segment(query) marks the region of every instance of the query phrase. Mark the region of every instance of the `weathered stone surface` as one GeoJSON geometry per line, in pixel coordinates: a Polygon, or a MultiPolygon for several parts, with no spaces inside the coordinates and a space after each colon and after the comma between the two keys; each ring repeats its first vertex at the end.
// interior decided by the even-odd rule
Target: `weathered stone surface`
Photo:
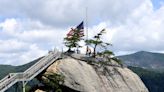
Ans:
{"type": "Polygon", "coordinates": [[[65,77],[64,87],[65,86],[66,86],[72,89],[83,92],[148,92],[147,88],[145,86],[141,80],[137,75],[127,68],[123,68],[118,66],[105,66],[105,68],[104,69],[100,68],[95,69],[92,65],[87,64],[86,62],[82,61],[67,57],[68,58],[62,59],[57,61],[48,68],[45,73],[47,74],[52,73],[60,73],[64,75],[65,77]]]}
{"type": "Polygon", "coordinates": [[[44,91],[43,91],[39,89],[38,89],[34,92],[46,92],[44,91]]]}

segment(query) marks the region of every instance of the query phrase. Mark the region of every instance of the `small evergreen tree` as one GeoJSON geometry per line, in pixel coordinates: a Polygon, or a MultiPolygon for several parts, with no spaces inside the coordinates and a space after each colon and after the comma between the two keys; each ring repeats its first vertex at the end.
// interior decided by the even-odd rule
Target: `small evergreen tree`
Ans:
{"type": "Polygon", "coordinates": [[[73,32],[71,36],[68,36],[64,38],[64,42],[65,46],[69,48],[67,52],[71,52],[72,50],[72,48],[77,48],[77,49],[82,46],[79,45],[79,41],[83,40],[82,37],[84,36],[80,35],[80,31],[77,29],[73,29],[72,28],[73,32]]]}
{"type": "Polygon", "coordinates": [[[101,65],[105,64],[103,65],[109,64],[107,63],[112,61],[110,60],[112,60],[116,61],[119,65],[123,66],[122,62],[121,61],[121,60],[116,57],[115,57],[113,52],[108,50],[104,50],[104,51],[97,53],[97,55],[102,57],[106,59],[104,63],[102,60],[101,65]]]}
{"type": "Polygon", "coordinates": [[[111,46],[113,45],[109,43],[107,43],[102,41],[102,37],[105,32],[105,29],[104,29],[99,32],[99,33],[95,35],[93,39],[91,39],[84,41],[87,43],[85,44],[92,45],[94,49],[93,54],[94,59],[97,55],[98,56],[103,57],[103,61],[99,62],[102,66],[106,65],[112,60],[116,61],[116,62],[122,66],[122,64],[120,60],[118,58],[114,57],[114,53],[106,48],[110,45],[111,46]],[[103,50],[98,52],[97,51],[97,47],[103,48],[103,50]]]}
{"type": "Polygon", "coordinates": [[[108,45],[112,45],[109,43],[103,42],[101,38],[104,33],[105,33],[105,29],[101,30],[98,34],[95,35],[93,39],[90,39],[85,41],[86,43],[87,44],[93,46],[94,50],[93,53],[93,57],[96,57],[97,52],[96,51],[96,50],[98,46],[102,48],[106,49],[108,45]]]}
{"type": "Polygon", "coordinates": [[[61,85],[63,85],[65,77],[63,74],[51,73],[53,74],[43,74],[42,77],[41,75],[39,79],[42,84],[43,84],[46,89],[46,92],[62,92],[61,85]]]}

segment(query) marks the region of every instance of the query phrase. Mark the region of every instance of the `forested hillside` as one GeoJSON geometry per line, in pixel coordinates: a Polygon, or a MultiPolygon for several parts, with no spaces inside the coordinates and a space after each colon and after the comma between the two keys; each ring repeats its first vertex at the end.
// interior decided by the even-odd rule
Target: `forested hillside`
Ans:
{"type": "Polygon", "coordinates": [[[134,72],[138,74],[146,86],[149,90],[151,92],[164,92],[164,84],[163,86],[164,82],[164,72],[155,71],[151,70],[148,70],[137,67],[131,67],[129,66],[130,69],[134,72]]]}

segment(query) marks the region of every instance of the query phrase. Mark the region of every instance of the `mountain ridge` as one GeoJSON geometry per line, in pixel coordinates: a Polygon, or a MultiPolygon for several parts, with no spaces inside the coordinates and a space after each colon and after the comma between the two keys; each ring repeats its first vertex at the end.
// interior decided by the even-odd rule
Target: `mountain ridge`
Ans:
{"type": "Polygon", "coordinates": [[[164,54],[162,53],[151,52],[145,51],[140,51],[138,52],[126,55],[118,56],[117,57],[123,61],[124,65],[137,67],[141,67],[147,69],[163,70],[164,70],[164,54]]]}
{"type": "Polygon", "coordinates": [[[31,66],[41,59],[43,57],[41,57],[28,63],[23,65],[18,66],[8,65],[0,65],[0,71],[1,69],[0,74],[0,79],[4,78],[4,77],[10,73],[21,72],[23,72],[31,66]]]}

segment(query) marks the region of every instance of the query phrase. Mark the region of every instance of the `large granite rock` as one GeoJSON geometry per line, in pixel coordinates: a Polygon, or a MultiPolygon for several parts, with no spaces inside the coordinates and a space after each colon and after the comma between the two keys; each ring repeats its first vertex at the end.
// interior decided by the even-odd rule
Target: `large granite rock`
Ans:
{"type": "Polygon", "coordinates": [[[64,86],[65,86],[74,90],[82,92],[148,92],[147,88],[145,86],[141,80],[137,75],[127,68],[123,68],[119,66],[116,64],[108,66],[105,66],[105,68],[96,68],[91,65],[86,63],[86,62],[68,57],[57,61],[50,66],[46,71],[45,74],[55,73],[59,73],[64,75],[65,77],[64,82],[64,86]]]}
{"type": "Polygon", "coordinates": [[[34,92],[45,92],[45,91],[38,89],[34,92]]]}

